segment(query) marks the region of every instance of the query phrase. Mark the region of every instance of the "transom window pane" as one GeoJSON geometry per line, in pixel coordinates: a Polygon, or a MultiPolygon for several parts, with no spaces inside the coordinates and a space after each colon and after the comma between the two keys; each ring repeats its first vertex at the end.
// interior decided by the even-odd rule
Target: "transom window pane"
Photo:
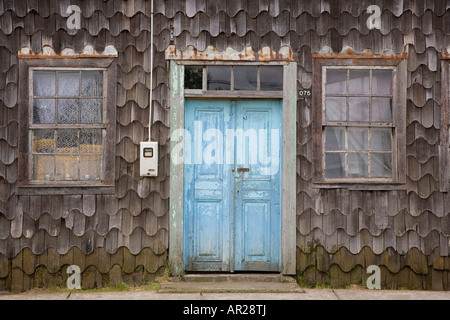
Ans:
{"type": "Polygon", "coordinates": [[[234,90],[257,90],[257,82],[258,70],[258,66],[234,66],[234,90]]]}
{"type": "Polygon", "coordinates": [[[69,70],[33,70],[33,97],[31,137],[32,179],[36,181],[87,181],[93,182],[102,180],[103,138],[104,129],[103,118],[103,70],[69,70]]]}
{"type": "Polygon", "coordinates": [[[201,66],[186,66],[185,69],[184,83],[185,89],[202,89],[203,85],[203,67],[201,66]]]}
{"type": "Polygon", "coordinates": [[[283,66],[260,66],[260,91],[283,91],[283,66]]]}
{"type": "Polygon", "coordinates": [[[207,90],[231,90],[231,66],[208,66],[207,71],[207,90]]]}

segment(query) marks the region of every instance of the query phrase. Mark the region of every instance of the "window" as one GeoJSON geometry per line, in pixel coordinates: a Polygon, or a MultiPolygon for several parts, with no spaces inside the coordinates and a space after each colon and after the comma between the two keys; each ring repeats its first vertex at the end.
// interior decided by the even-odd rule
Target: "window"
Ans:
{"type": "Polygon", "coordinates": [[[24,170],[20,173],[19,186],[111,186],[114,182],[114,151],[115,109],[114,66],[112,59],[93,58],[89,59],[20,59],[20,75],[29,81],[21,81],[20,94],[21,124],[19,164],[24,170]]]}
{"type": "Polygon", "coordinates": [[[231,96],[231,95],[268,96],[274,97],[278,95],[282,98],[283,82],[283,65],[260,65],[249,63],[244,63],[237,65],[210,65],[206,66],[190,65],[185,66],[184,82],[187,95],[192,94],[200,94],[209,93],[210,95],[231,96]]]}
{"type": "Polygon", "coordinates": [[[405,114],[405,108],[401,90],[405,91],[399,78],[400,74],[398,64],[379,65],[372,63],[365,65],[358,63],[352,63],[348,60],[323,59],[322,63],[316,63],[315,74],[315,85],[313,89],[314,105],[316,118],[313,122],[314,128],[314,162],[321,166],[314,169],[314,177],[316,182],[382,182],[389,183],[402,181],[403,168],[398,159],[404,156],[398,148],[404,148],[405,114]]]}

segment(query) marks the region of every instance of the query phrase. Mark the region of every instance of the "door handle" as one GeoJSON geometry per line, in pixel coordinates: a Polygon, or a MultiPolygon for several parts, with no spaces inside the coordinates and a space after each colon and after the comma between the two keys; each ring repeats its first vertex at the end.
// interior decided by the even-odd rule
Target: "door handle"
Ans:
{"type": "Polygon", "coordinates": [[[251,170],[248,168],[237,168],[237,172],[248,172],[251,170]]]}

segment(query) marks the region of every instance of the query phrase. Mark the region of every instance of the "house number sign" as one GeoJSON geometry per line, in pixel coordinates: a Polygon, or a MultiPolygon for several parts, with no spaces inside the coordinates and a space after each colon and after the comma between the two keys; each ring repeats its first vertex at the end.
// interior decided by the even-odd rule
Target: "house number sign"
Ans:
{"type": "Polygon", "coordinates": [[[310,89],[303,89],[299,90],[299,97],[302,98],[307,98],[311,97],[312,94],[310,89]]]}

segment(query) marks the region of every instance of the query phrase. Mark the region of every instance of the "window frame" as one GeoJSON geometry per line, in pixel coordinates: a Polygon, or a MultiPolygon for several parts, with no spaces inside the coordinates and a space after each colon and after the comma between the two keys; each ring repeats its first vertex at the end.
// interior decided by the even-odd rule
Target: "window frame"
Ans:
{"type": "Polygon", "coordinates": [[[23,58],[19,58],[19,120],[18,185],[20,194],[42,194],[53,193],[57,194],[76,193],[92,193],[109,194],[113,192],[115,181],[115,137],[116,115],[116,62],[114,58],[97,57],[93,58],[23,58]],[[32,169],[31,156],[32,148],[30,136],[34,126],[31,126],[32,102],[33,98],[32,87],[32,72],[37,69],[54,70],[70,69],[75,70],[103,69],[103,119],[101,126],[104,131],[103,137],[102,168],[103,180],[99,182],[73,181],[33,181],[31,175],[32,169]]]}
{"type": "Polygon", "coordinates": [[[450,94],[450,54],[442,52],[440,56],[441,60],[441,83],[442,81],[441,90],[441,114],[440,133],[439,156],[439,183],[441,192],[448,192],[450,189],[450,170],[449,166],[450,158],[450,144],[449,140],[450,128],[450,118],[449,114],[450,94]]]}
{"type": "MultiPolygon", "coordinates": [[[[312,173],[313,181],[319,187],[336,187],[337,184],[358,184],[363,186],[372,185],[383,185],[404,184],[406,181],[406,78],[406,58],[363,58],[359,57],[351,58],[333,58],[313,57],[313,79],[312,110],[312,144],[313,142],[312,158],[314,164],[312,173]],[[325,143],[324,139],[326,127],[335,124],[339,127],[346,128],[346,123],[339,125],[325,121],[324,114],[325,89],[324,74],[328,68],[357,69],[393,69],[392,110],[392,178],[325,178],[325,143]]],[[[363,127],[371,127],[369,122],[363,127]]]]}

